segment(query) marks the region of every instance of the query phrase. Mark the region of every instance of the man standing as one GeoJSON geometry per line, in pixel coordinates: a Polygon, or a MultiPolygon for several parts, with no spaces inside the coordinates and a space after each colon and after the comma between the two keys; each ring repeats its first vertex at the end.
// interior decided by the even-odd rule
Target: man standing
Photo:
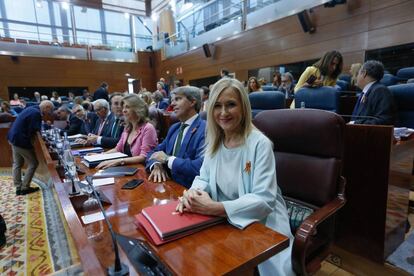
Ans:
{"type": "Polygon", "coordinates": [[[174,89],[172,92],[172,101],[171,105],[176,115],[180,122],[171,126],[164,141],[160,144],[151,152],[146,156],[150,156],[146,163],[146,169],[151,172],[149,179],[155,182],[160,182],[165,181],[168,177],[169,172],[173,180],[188,188],[191,186],[194,179],[199,173],[203,159],[203,149],[205,137],[205,121],[201,119],[198,113],[201,106],[201,102],[200,89],[196,87],[185,86],[174,89]]]}
{"type": "Polygon", "coordinates": [[[49,114],[53,111],[54,106],[52,102],[48,100],[40,102],[39,106],[32,106],[25,109],[19,114],[8,133],[8,140],[12,147],[13,155],[13,179],[16,190],[16,195],[24,195],[36,192],[39,188],[30,187],[30,184],[38,165],[38,161],[33,146],[33,141],[35,138],[36,132],[41,129],[42,115],[49,114]],[[21,169],[26,161],[27,168],[22,182],[21,169]]]}
{"type": "Polygon", "coordinates": [[[384,67],[382,63],[374,60],[371,60],[364,63],[357,76],[357,86],[363,90],[356,104],[352,115],[351,124],[389,125],[393,125],[394,123],[396,110],[392,94],[388,88],[379,82],[382,78],[384,74],[384,67]]]}
{"type": "Polygon", "coordinates": [[[99,99],[106,99],[104,100],[109,101],[108,92],[108,87],[109,87],[107,83],[105,82],[103,82],[99,88],[94,92],[93,97],[93,101],[95,101],[99,99]]]}

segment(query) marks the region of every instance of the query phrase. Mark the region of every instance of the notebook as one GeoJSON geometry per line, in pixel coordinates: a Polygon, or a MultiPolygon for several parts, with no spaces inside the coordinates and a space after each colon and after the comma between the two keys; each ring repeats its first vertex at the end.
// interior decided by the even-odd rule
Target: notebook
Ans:
{"type": "Polygon", "coordinates": [[[84,156],[82,161],[87,167],[91,168],[96,167],[99,163],[103,161],[117,159],[121,158],[128,157],[128,155],[118,152],[114,152],[116,153],[111,153],[107,154],[105,153],[87,156],[84,156]]]}
{"type": "Polygon", "coordinates": [[[179,201],[174,200],[164,205],[157,205],[144,208],[141,212],[143,216],[147,219],[158,235],[162,239],[167,239],[183,233],[204,227],[213,225],[221,222],[225,219],[222,217],[210,216],[193,213],[187,213],[179,214],[175,209],[179,201]]]}
{"type": "Polygon", "coordinates": [[[93,148],[80,149],[76,150],[72,150],[72,155],[77,156],[83,156],[89,153],[101,153],[105,150],[101,147],[91,147],[93,148]]]}
{"type": "Polygon", "coordinates": [[[97,171],[94,175],[95,178],[107,177],[126,176],[131,176],[135,174],[138,170],[138,168],[124,166],[120,166],[118,167],[112,167],[102,170],[97,171]]]}

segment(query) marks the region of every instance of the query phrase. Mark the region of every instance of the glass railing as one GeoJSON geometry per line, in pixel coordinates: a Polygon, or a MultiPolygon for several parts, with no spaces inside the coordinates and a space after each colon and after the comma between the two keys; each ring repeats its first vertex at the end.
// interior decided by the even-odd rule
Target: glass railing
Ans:
{"type": "Polygon", "coordinates": [[[213,43],[218,40],[237,34],[248,29],[254,28],[268,23],[300,12],[328,2],[329,0],[246,0],[213,0],[200,7],[195,8],[184,15],[176,19],[176,25],[177,33],[171,35],[162,33],[155,38],[154,48],[163,50],[163,56],[167,58],[184,53],[190,50],[200,47],[206,43],[213,43]]]}

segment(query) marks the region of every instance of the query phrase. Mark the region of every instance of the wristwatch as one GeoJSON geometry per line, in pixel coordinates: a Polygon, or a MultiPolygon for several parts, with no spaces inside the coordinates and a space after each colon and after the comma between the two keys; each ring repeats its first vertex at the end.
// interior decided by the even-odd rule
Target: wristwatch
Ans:
{"type": "Polygon", "coordinates": [[[125,165],[125,160],[123,159],[121,159],[121,161],[120,165],[123,166],[125,165]]]}

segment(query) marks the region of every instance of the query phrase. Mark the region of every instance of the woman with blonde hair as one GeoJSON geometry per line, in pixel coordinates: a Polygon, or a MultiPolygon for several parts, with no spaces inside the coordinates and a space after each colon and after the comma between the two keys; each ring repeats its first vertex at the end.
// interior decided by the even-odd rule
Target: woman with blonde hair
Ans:
{"type": "MultiPolygon", "coordinates": [[[[268,138],[253,126],[251,110],[247,92],[239,81],[234,79],[223,78],[214,85],[209,99],[210,105],[207,114],[206,149],[203,163],[200,172],[193,182],[190,190],[184,192],[177,206],[177,212],[189,212],[226,217],[233,226],[242,229],[255,222],[263,222],[269,227],[293,239],[290,229],[288,215],[285,203],[276,182],[275,159],[273,154],[272,143],[268,138]]],[[[291,266],[291,246],[280,253],[259,265],[260,275],[294,275],[291,266]]]]}
{"type": "Polygon", "coordinates": [[[128,164],[144,163],[148,154],[157,144],[157,136],[155,128],[149,121],[148,106],[137,94],[129,94],[122,99],[123,109],[123,114],[125,121],[125,127],[120,139],[116,147],[106,152],[107,153],[121,152],[129,155],[126,158],[101,162],[97,167],[98,169],[121,165],[122,166],[128,164]]]}
{"type": "Polygon", "coordinates": [[[356,84],[357,80],[357,77],[360,70],[362,66],[362,64],[360,63],[355,63],[351,65],[349,72],[351,75],[350,91],[351,90],[353,91],[358,90],[359,92],[360,88],[358,88],[356,84]]]}

